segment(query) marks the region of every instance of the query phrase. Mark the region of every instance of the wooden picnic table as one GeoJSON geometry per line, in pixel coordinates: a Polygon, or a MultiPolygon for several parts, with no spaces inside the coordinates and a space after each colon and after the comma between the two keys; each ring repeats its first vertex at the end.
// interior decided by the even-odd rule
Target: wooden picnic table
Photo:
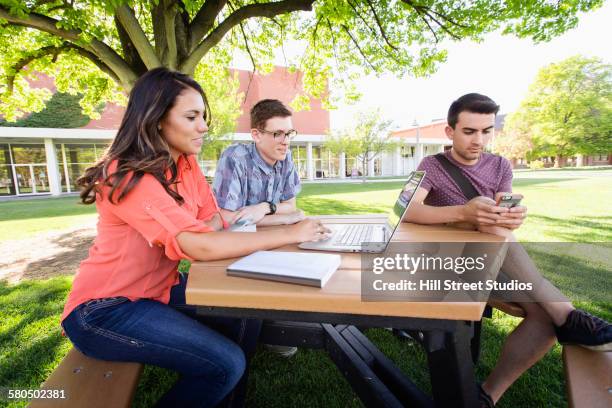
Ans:
{"type": "MultiPolygon", "coordinates": [[[[237,259],[192,263],[186,291],[187,303],[198,306],[198,313],[210,315],[256,318],[265,320],[261,341],[267,343],[326,349],[366,406],[445,406],[472,407],[477,405],[477,392],[473,366],[479,351],[480,322],[487,302],[471,302],[363,301],[361,293],[361,253],[342,253],[342,262],[340,267],[323,288],[228,276],[225,268],[237,259]],[[390,327],[404,329],[423,345],[428,357],[433,399],[420,390],[362,334],[358,327],[390,327]]],[[[430,226],[402,223],[393,234],[392,243],[447,242],[475,242],[500,243],[500,253],[504,247],[504,239],[493,235],[436,225],[430,226]]],[[[324,223],[381,222],[381,215],[363,215],[359,216],[320,216],[324,223]]],[[[288,245],[276,250],[283,251],[302,251],[295,245],[288,245]]]]}

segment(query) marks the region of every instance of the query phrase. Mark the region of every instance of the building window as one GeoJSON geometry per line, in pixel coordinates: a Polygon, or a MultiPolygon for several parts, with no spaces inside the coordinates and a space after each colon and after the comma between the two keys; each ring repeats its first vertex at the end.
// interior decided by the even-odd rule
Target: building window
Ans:
{"type": "Polygon", "coordinates": [[[299,177],[303,179],[307,178],[307,155],[305,146],[300,146],[296,145],[290,147],[291,151],[292,159],[298,173],[299,177]]]}
{"type": "Polygon", "coordinates": [[[56,146],[56,152],[62,188],[62,192],[75,192],[80,190],[77,184],[78,178],[84,173],[86,169],[93,166],[102,156],[108,145],[94,144],[62,144],[56,146]]]}
{"type": "Polygon", "coordinates": [[[44,145],[40,144],[41,145],[11,145],[12,156],[14,164],[46,164],[46,158],[45,149],[44,145]]]}
{"type": "Polygon", "coordinates": [[[401,146],[401,157],[406,158],[414,157],[414,150],[415,150],[414,146],[401,146]]]}
{"type": "Polygon", "coordinates": [[[13,170],[11,165],[12,163],[8,144],[0,144],[0,196],[11,195],[16,195],[16,191],[14,181],[13,170]]]}

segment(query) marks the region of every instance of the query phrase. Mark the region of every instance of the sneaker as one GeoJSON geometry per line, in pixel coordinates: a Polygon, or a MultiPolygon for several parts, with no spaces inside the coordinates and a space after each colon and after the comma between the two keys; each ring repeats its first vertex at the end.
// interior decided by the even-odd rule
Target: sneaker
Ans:
{"type": "Polygon", "coordinates": [[[478,390],[479,408],[494,408],[495,405],[490,395],[483,389],[481,384],[478,384],[478,390]]]}
{"type": "Polygon", "coordinates": [[[297,352],[297,347],[286,346],[274,345],[266,344],[265,347],[269,350],[280,356],[285,358],[289,358],[296,354],[297,352]]]}
{"type": "Polygon", "coordinates": [[[561,326],[555,327],[556,335],[559,343],[565,345],[579,345],[583,347],[597,351],[612,351],[612,325],[602,319],[580,310],[576,309],[569,313],[565,323],[561,326]]]}

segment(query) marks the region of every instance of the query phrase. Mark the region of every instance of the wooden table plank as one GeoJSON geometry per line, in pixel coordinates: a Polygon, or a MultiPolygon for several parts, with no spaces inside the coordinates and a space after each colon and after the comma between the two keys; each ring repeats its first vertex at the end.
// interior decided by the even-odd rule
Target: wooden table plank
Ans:
{"type": "MultiPolygon", "coordinates": [[[[316,312],[428,318],[455,320],[480,320],[485,306],[483,302],[362,302],[361,294],[360,254],[343,253],[341,266],[324,288],[319,288],[269,281],[227,276],[225,270],[227,265],[237,259],[230,259],[207,262],[193,262],[191,269],[186,294],[188,304],[209,306],[316,312]]],[[[393,238],[393,242],[504,242],[503,238],[477,232],[461,230],[444,226],[425,226],[405,223],[400,225],[393,238]]],[[[324,216],[325,223],[363,221],[367,216],[324,216]]],[[[289,245],[278,249],[285,251],[300,251],[296,245],[289,245]]],[[[379,214],[376,219],[382,220],[379,214]]]]}

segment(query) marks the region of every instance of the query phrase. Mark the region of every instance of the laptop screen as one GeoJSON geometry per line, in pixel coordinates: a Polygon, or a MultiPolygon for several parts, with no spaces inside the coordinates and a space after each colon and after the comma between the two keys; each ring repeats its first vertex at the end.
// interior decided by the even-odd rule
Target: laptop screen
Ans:
{"type": "Polygon", "coordinates": [[[413,171],[401,191],[395,204],[388,214],[388,225],[391,230],[390,232],[391,236],[399,224],[403,216],[422,181],[425,175],[425,171],[413,171]]]}

